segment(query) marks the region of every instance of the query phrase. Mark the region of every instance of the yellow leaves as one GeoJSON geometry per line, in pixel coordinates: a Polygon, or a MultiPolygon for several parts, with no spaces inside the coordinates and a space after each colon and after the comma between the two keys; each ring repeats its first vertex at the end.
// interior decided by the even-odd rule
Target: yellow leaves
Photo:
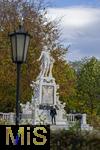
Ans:
{"type": "Polygon", "coordinates": [[[64,61],[60,59],[56,61],[54,65],[53,74],[55,78],[57,83],[58,83],[60,87],[59,86],[60,99],[66,102],[66,101],[75,91],[75,85],[76,77],[74,72],[72,68],[64,61]]]}
{"type": "MultiPolygon", "coordinates": [[[[75,86],[75,76],[74,72],[70,66],[64,61],[64,55],[65,55],[67,51],[63,46],[59,44],[58,40],[59,36],[59,31],[57,27],[57,23],[53,22],[47,20],[44,14],[45,14],[46,10],[45,10],[41,14],[41,12],[35,5],[35,4],[31,6],[26,3],[23,2],[25,1],[21,1],[23,8],[22,6],[22,10],[24,21],[24,25],[25,29],[29,31],[33,37],[30,42],[30,46],[28,52],[28,56],[27,63],[26,65],[22,65],[21,72],[21,99],[22,101],[31,100],[31,90],[30,85],[31,81],[36,79],[36,78],[39,73],[39,68],[40,64],[37,61],[44,45],[46,45],[51,48],[52,55],[55,60],[55,62],[53,70],[54,77],[56,78],[56,82],[60,85],[60,98],[61,96],[64,101],[69,95],[73,94],[75,86]]],[[[2,25],[3,29],[2,33],[0,30],[0,84],[5,92],[0,93],[0,97],[2,97],[2,100],[5,99],[5,103],[10,99],[15,99],[15,95],[13,95],[14,89],[16,86],[16,65],[12,63],[11,56],[10,44],[8,36],[8,32],[10,32],[17,28],[19,23],[19,14],[18,9],[16,9],[20,3],[18,0],[15,4],[15,1],[12,2],[8,4],[10,5],[5,5],[5,10],[3,10],[4,13],[7,17],[7,19],[4,19],[2,23],[0,19],[0,25],[2,25]],[[8,92],[7,89],[5,91],[5,88],[8,88],[8,92]]],[[[1,18],[3,18],[3,14],[0,10],[0,14],[1,18]]],[[[12,105],[11,104],[11,109],[13,109],[12,105]]]]}

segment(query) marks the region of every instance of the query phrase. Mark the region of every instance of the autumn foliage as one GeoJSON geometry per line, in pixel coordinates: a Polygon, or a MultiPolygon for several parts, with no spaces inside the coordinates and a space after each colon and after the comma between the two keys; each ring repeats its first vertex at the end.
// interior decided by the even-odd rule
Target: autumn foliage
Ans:
{"type": "Polygon", "coordinates": [[[23,23],[25,30],[29,32],[30,33],[32,37],[30,42],[30,46],[28,52],[27,60],[26,64],[23,64],[21,70],[21,74],[20,101],[23,102],[30,101],[31,99],[32,94],[32,90],[30,86],[31,81],[36,79],[36,78],[39,73],[39,68],[40,64],[37,60],[39,57],[42,49],[44,45],[47,45],[51,52],[55,60],[56,60],[54,65],[53,74],[56,79],[56,81],[60,86],[60,98],[62,101],[66,101],[70,95],[74,94],[74,88],[75,78],[73,69],[68,65],[64,59],[64,55],[65,56],[67,51],[59,42],[59,32],[56,21],[50,21],[46,18],[46,14],[47,12],[44,5],[43,1],[37,1],[33,0],[33,2],[22,0],[10,0],[6,1],[4,0],[0,0],[0,111],[7,112],[14,111],[15,106],[16,86],[16,65],[12,63],[11,56],[11,52],[10,43],[8,35],[8,33],[13,31],[17,29],[20,23],[21,19],[22,16],[23,18],[23,23]]]}

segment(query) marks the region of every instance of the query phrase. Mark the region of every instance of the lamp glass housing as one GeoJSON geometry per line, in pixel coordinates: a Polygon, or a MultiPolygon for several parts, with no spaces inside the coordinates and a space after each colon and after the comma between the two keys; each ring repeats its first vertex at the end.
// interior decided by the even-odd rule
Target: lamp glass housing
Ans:
{"type": "Polygon", "coordinates": [[[26,32],[24,30],[21,25],[18,30],[19,31],[15,31],[15,32],[9,34],[10,36],[11,43],[11,47],[12,59],[14,63],[24,63],[26,60],[27,52],[29,43],[30,35],[26,32]]]}

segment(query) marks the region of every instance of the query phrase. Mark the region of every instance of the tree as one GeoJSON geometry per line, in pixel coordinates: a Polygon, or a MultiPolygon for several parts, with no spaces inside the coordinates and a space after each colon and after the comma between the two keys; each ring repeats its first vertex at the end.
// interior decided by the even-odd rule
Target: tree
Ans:
{"type": "Polygon", "coordinates": [[[82,58],[84,59],[73,61],[75,62],[70,61],[69,63],[73,68],[76,72],[78,74],[83,66],[88,60],[88,58],[86,57],[82,58]]]}
{"type": "Polygon", "coordinates": [[[98,110],[100,103],[100,87],[99,89],[100,83],[100,61],[98,60],[94,57],[91,57],[93,58],[87,60],[87,61],[83,66],[81,69],[79,75],[78,73],[77,81],[78,99],[80,106],[80,110],[83,112],[87,112],[89,114],[93,115],[94,113],[97,114],[99,109],[98,110]]]}
{"type": "Polygon", "coordinates": [[[70,65],[66,63],[66,61],[60,59],[59,61],[59,59],[57,60],[56,61],[54,65],[54,75],[58,84],[60,85],[59,89],[60,99],[61,101],[66,103],[67,110],[70,106],[71,97],[75,94],[75,90],[76,78],[75,71],[71,67],[70,65]]]}
{"type": "Polygon", "coordinates": [[[31,100],[32,91],[30,87],[30,85],[31,81],[36,79],[36,78],[39,73],[39,62],[37,62],[37,58],[38,59],[42,49],[44,45],[47,45],[51,50],[51,52],[56,61],[54,65],[54,75],[57,79],[56,81],[61,85],[60,92],[60,99],[64,101],[64,99],[69,96],[68,95],[74,87],[73,86],[74,78],[72,74],[73,74],[72,68],[70,74],[70,67],[63,59],[67,51],[66,50],[58,41],[59,37],[59,31],[57,25],[57,23],[50,21],[45,17],[47,12],[41,0],[37,2],[34,0],[30,2],[31,1],[19,0],[0,0],[0,32],[0,106],[4,107],[0,107],[0,111],[8,112],[9,111],[13,111],[14,107],[15,107],[16,81],[16,68],[15,64],[12,64],[10,53],[10,44],[8,36],[8,33],[12,31],[17,29],[19,24],[20,24],[21,18],[23,18],[23,24],[26,30],[33,36],[30,42],[30,48],[29,46],[28,56],[26,64],[22,65],[21,82],[21,102],[26,102],[27,100],[31,100]],[[62,68],[62,72],[60,76],[60,74],[61,69],[59,69],[62,68]],[[58,71],[60,77],[58,79],[58,71]],[[71,85],[67,87],[67,83],[71,85]]]}

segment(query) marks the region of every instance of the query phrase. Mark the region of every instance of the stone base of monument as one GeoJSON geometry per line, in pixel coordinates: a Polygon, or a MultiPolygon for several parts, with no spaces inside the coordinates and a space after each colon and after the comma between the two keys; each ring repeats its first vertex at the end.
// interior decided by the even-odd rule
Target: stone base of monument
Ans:
{"type": "MultiPolygon", "coordinates": [[[[48,125],[46,124],[52,125],[52,123],[50,113],[50,109],[46,109],[42,110],[44,109],[39,109],[39,107],[37,107],[36,109],[35,107],[34,113],[33,124],[38,125],[36,124],[41,124],[48,125]]],[[[66,118],[63,118],[63,114],[61,110],[57,110],[56,121],[56,125],[66,125],[66,118]]]]}
{"type": "Polygon", "coordinates": [[[56,124],[59,125],[66,125],[66,118],[64,118],[65,113],[66,114],[64,110],[65,104],[62,104],[59,100],[59,93],[58,95],[57,91],[59,87],[56,83],[54,78],[52,77],[42,77],[38,79],[37,80],[37,81],[30,85],[33,87],[34,87],[34,97],[32,99],[33,109],[34,107],[33,112],[34,116],[33,120],[33,124],[50,124],[50,125],[52,124],[51,119],[50,112],[51,106],[55,106],[56,108],[57,113],[56,118],[56,124]]]}
{"type": "Polygon", "coordinates": [[[34,114],[33,123],[35,125],[39,125],[37,124],[41,125],[45,125],[50,124],[50,121],[49,110],[42,110],[38,108],[40,107],[38,107],[34,110],[34,114]]]}
{"type": "MultiPolygon", "coordinates": [[[[80,114],[70,114],[66,114],[65,109],[64,111],[65,104],[60,102],[59,97],[59,93],[57,93],[57,90],[59,87],[56,83],[54,78],[52,77],[41,77],[36,80],[36,82],[33,81],[31,85],[34,90],[33,95],[35,96],[32,96],[32,101],[25,104],[21,104],[22,110],[23,108],[22,122],[24,122],[25,120],[24,118],[28,118],[26,119],[26,123],[36,125],[50,125],[51,130],[64,129],[68,130],[70,127],[75,125],[76,121],[76,116],[78,115],[79,118],[80,114]],[[57,115],[56,116],[56,125],[52,125],[52,123],[50,113],[51,106],[55,106],[56,108],[57,115]]],[[[84,130],[92,130],[92,126],[91,128],[86,122],[86,114],[81,114],[82,115],[81,122],[81,129],[84,130]]]]}

